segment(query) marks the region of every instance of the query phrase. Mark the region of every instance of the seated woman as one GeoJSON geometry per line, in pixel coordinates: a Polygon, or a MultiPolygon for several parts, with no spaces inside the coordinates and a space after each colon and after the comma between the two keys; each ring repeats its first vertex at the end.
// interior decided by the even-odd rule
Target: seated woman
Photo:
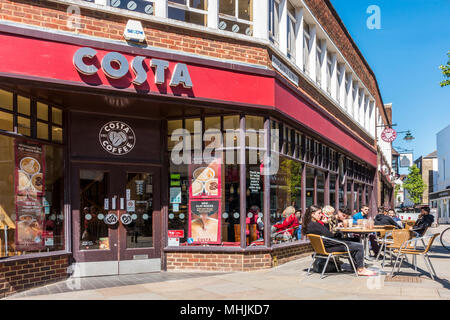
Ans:
{"type": "Polygon", "coordinates": [[[281,237],[285,240],[287,240],[293,236],[294,232],[294,228],[299,226],[299,222],[295,214],[296,210],[293,206],[289,206],[284,210],[282,215],[285,219],[280,223],[274,224],[271,229],[271,238],[277,238],[281,237]]]}
{"type": "MultiPolygon", "coordinates": [[[[321,220],[322,213],[320,208],[315,206],[310,206],[307,210],[304,219],[302,230],[304,235],[310,234],[314,234],[330,238],[334,238],[333,234],[331,233],[321,220]]],[[[347,245],[350,251],[350,253],[357,269],[358,275],[363,276],[373,276],[377,274],[369,270],[364,267],[364,250],[362,244],[348,241],[344,241],[347,245]]],[[[327,252],[338,252],[347,251],[346,247],[342,244],[337,243],[324,239],[323,241],[325,248],[327,252]]]]}

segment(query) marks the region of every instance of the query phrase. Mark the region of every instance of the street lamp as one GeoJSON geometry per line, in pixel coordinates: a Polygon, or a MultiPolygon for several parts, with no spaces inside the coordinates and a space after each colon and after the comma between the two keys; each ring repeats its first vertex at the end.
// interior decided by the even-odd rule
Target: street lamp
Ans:
{"type": "MultiPolygon", "coordinates": [[[[406,130],[406,136],[405,134],[404,140],[408,142],[413,140],[416,138],[414,137],[413,137],[409,129],[407,132],[406,130]]],[[[400,131],[399,133],[401,133],[400,131]]]]}

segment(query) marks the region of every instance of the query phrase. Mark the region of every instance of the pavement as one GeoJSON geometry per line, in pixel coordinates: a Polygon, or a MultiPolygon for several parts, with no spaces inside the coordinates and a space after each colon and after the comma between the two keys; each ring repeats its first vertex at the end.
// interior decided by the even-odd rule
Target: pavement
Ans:
{"type": "MultiPolygon", "coordinates": [[[[423,259],[419,257],[417,271],[408,263],[404,262],[400,272],[390,279],[389,274],[392,269],[388,259],[383,270],[380,262],[367,261],[368,267],[379,272],[375,277],[356,277],[349,269],[348,263],[343,264],[346,272],[329,274],[321,280],[319,274],[307,275],[307,270],[311,262],[310,256],[287,263],[271,269],[248,272],[219,273],[215,272],[161,272],[144,274],[72,279],[30,290],[7,297],[7,300],[23,299],[30,300],[191,300],[307,300],[329,300],[333,299],[354,300],[450,300],[450,252],[443,248],[437,237],[429,254],[438,277],[432,280],[423,259]]],[[[450,225],[442,225],[436,228],[430,228],[426,234],[440,232],[450,225]]]]}

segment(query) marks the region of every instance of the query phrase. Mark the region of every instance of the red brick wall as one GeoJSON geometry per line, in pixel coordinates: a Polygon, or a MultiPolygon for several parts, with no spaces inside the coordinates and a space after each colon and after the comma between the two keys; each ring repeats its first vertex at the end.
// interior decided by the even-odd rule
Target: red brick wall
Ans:
{"type": "Polygon", "coordinates": [[[62,256],[57,256],[38,258],[23,259],[14,261],[4,262],[0,262],[0,298],[7,296],[20,291],[62,280],[68,277],[67,272],[68,262],[68,258],[67,254],[62,256]]]}
{"type": "Polygon", "coordinates": [[[272,268],[274,264],[279,265],[299,258],[312,252],[312,248],[309,243],[274,249],[270,252],[269,251],[237,253],[222,253],[216,252],[212,253],[198,252],[166,252],[167,271],[182,270],[199,270],[227,272],[242,271],[249,271],[272,268]]]}

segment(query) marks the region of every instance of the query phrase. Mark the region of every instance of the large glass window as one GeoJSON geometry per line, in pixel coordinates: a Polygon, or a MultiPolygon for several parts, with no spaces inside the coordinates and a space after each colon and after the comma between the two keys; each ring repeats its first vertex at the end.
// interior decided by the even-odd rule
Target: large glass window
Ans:
{"type": "Polygon", "coordinates": [[[230,31],[235,33],[239,33],[251,36],[253,33],[253,0],[219,0],[219,22],[218,29],[223,30],[230,31]]]}
{"type": "Polygon", "coordinates": [[[29,253],[64,250],[64,207],[63,152],[62,148],[28,140],[1,135],[0,137],[0,257],[14,256],[29,253]]]}
{"type": "Polygon", "coordinates": [[[310,45],[311,41],[310,30],[309,26],[305,21],[304,23],[304,28],[303,47],[303,62],[304,70],[308,75],[309,73],[309,56],[311,47],[310,45]]]}
{"type": "Polygon", "coordinates": [[[330,195],[330,205],[334,207],[337,205],[335,203],[336,199],[336,175],[334,174],[330,174],[330,191],[329,189],[330,195]]]}
{"type": "Polygon", "coordinates": [[[168,0],[168,18],[204,26],[207,26],[207,0],[168,0]]]}
{"type": "Polygon", "coordinates": [[[291,60],[295,62],[296,50],[296,36],[295,27],[296,23],[295,14],[295,9],[289,1],[287,1],[288,10],[287,13],[287,55],[291,60]]]}

